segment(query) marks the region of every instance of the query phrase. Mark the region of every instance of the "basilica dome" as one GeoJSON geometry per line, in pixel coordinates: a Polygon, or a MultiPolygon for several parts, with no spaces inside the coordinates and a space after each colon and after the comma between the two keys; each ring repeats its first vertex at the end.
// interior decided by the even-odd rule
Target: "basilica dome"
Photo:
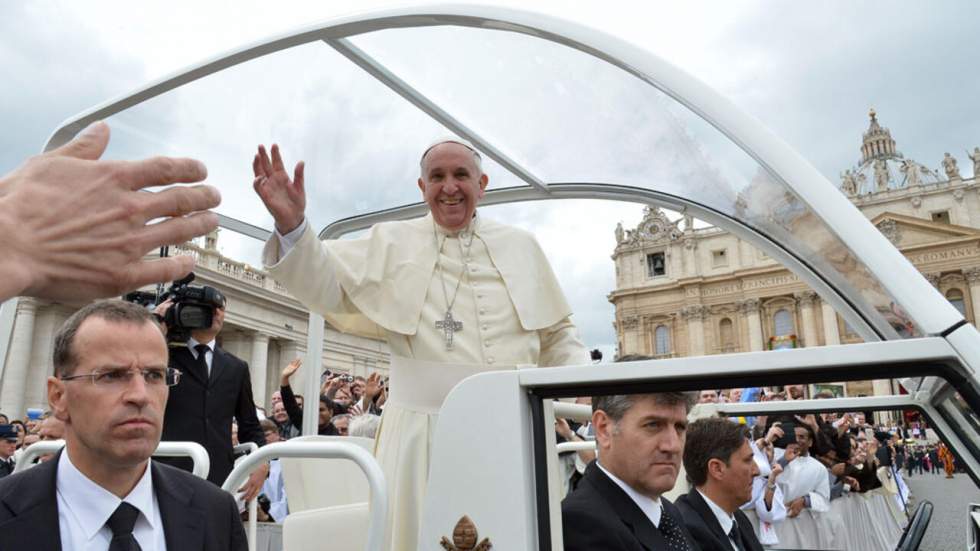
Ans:
{"type": "Polygon", "coordinates": [[[841,188],[847,195],[863,195],[890,190],[937,183],[943,180],[937,172],[911,159],[906,159],[897,149],[889,130],[878,123],[875,111],[871,110],[869,114],[871,120],[869,128],[863,135],[862,158],[857,166],[844,172],[841,176],[841,188]]]}

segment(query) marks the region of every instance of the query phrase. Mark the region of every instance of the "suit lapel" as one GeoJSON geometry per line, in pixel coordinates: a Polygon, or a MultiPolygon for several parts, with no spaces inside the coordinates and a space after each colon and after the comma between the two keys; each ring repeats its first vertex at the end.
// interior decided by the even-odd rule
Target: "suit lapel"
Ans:
{"type": "MultiPolygon", "coordinates": [[[[619,518],[630,528],[634,535],[643,547],[648,550],[661,549],[666,543],[662,534],[632,499],[618,486],[596,466],[596,461],[588,466],[585,477],[608,503],[619,518]]],[[[680,517],[674,519],[680,524],[680,517]]]]}
{"type": "Polygon", "coordinates": [[[206,378],[207,373],[206,370],[202,373],[202,368],[199,366],[198,361],[187,347],[186,343],[170,347],[170,353],[181,368],[183,374],[191,377],[199,382],[202,386],[207,387],[208,382],[206,378]]]}
{"type": "Polygon", "coordinates": [[[205,511],[191,507],[191,499],[194,492],[193,488],[183,483],[163,466],[155,462],[151,462],[151,475],[163,525],[167,549],[193,550],[204,549],[205,535],[205,511]]]}
{"type": "Polygon", "coordinates": [[[18,475],[17,485],[11,489],[3,499],[1,504],[14,516],[0,524],[0,549],[32,549],[61,551],[61,545],[56,490],[57,464],[61,456],[60,452],[55,458],[18,475]]]}
{"type": "Polygon", "coordinates": [[[723,530],[712,510],[696,488],[692,488],[689,492],[688,497],[688,502],[701,518],[714,536],[722,543],[728,547],[731,547],[729,536],[723,530]]]}
{"type": "Polygon", "coordinates": [[[213,352],[210,378],[208,386],[213,386],[227,370],[227,359],[225,356],[225,352],[216,345],[213,352]]]}
{"type": "Polygon", "coordinates": [[[763,549],[756,535],[750,519],[740,510],[735,512],[735,517],[739,530],[743,544],[748,551],[762,551],[763,549]]]}

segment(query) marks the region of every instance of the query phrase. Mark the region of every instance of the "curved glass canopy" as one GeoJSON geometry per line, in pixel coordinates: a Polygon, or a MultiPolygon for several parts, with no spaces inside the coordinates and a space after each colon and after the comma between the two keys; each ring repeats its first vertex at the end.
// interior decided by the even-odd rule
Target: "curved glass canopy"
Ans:
{"type": "MultiPolygon", "coordinates": [[[[435,6],[394,9],[341,18],[264,40],[212,59],[70,119],[50,138],[48,149],[64,142],[93,120],[107,119],[115,132],[108,156],[132,158],[161,154],[198,156],[208,164],[210,182],[222,191],[223,226],[241,234],[241,248],[254,250],[272,228],[272,220],[251,188],[251,160],[257,143],[279,142],[289,165],[303,158],[307,165],[308,218],[324,237],[337,237],[383,219],[414,216],[425,212],[416,184],[420,152],[437,137],[454,133],[470,140],[483,152],[491,184],[484,205],[511,204],[490,209],[496,219],[533,225],[542,213],[539,200],[607,199],[660,205],[725,228],[766,251],[815,289],[867,340],[941,334],[964,319],[827,179],[756,121],[699,82],[655,56],[608,35],[545,15],[488,7],[435,6]]],[[[559,223],[575,226],[585,222],[571,216],[559,223]]],[[[588,254],[608,255],[612,248],[588,254]]]]}

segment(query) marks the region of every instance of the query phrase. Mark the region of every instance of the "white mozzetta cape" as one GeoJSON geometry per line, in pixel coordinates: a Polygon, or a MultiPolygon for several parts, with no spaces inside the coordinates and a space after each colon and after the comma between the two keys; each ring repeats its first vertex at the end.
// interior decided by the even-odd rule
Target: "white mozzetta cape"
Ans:
{"type": "MultiPolygon", "coordinates": [[[[275,236],[267,242],[263,254],[263,262],[272,277],[283,284],[297,299],[322,315],[339,331],[367,337],[385,338],[385,330],[409,336],[417,333],[428,290],[435,273],[437,254],[432,216],[428,215],[418,219],[376,224],[364,238],[321,242],[309,225],[296,245],[279,261],[279,243],[275,236]],[[315,281],[329,270],[333,271],[344,293],[344,299],[354,307],[345,311],[328,311],[324,308],[337,298],[324,296],[329,290],[315,281]]],[[[571,311],[548,261],[536,240],[530,233],[480,217],[478,233],[503,281],[523,329],[530,331],[546,329],[569,316],[571,311]]]]}

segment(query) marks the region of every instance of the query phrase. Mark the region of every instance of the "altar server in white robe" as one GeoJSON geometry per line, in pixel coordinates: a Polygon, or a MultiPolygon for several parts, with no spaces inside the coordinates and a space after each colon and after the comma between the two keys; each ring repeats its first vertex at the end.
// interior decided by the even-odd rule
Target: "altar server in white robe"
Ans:
{"type": "Polygon", "coordinates": [[[843,532],[842,519],[831,513],[830,500],[830,482],[827,468],[809,453],[814,441],[814,434],[810,426],[801,424],[795,427],[797,444],[789,446],[779,464],[784,464],[784,469],[777,482],[782,490],[787,511],[787,519],[775,525],[780,547],[788,549],[837,549],[837,538],[843,532]]]}
{"type": "Polygon", "coordinates": [[[548,366],[586,364],[590,359],[569,317],[571,312],[545,255],[532,234],[486,219],[475,211],[489,180],[482,170],[480,156],[469,144],[453,139],[438,142],[422,153],[418,186],[431,212],[421,219],[377,224],[362,239],[321,242],[305,218],[304,166],[298,163],[291,181],[275,144],[270,159],[261,145],[253,163],[256,190],[275,220],[276,234],[266,243],[262,259],[271,277],[283,284],[290,293],[342,332],[387,339],[391,352],[390,397],[386,403],[375,452],[388,481],[390,550],[416,551],[435,422],[446,394],[463,378],[482,371],[508,369],[528,365],[548,366]]]}
{"type": "MultiPolygon", "coordinates": [[[[752,499],[741,507],[743,511],[752,513],[758,522],[756,534],[761,544],[768,546],[779,544],[775,526],[786,518],[787,511],[782,490],[777,483],[779,476],[782,472],[782,466],[777,463],[774,467],[770,462],[770,457],[766,449],[760,448],[754,440],[750,442],[753,453],[753,458],[759,468],[760,474],[753,479],[752,499]]],[[[759,441],[768,446],[770,452],[772,443],[768,439],[759,441]]]]}

